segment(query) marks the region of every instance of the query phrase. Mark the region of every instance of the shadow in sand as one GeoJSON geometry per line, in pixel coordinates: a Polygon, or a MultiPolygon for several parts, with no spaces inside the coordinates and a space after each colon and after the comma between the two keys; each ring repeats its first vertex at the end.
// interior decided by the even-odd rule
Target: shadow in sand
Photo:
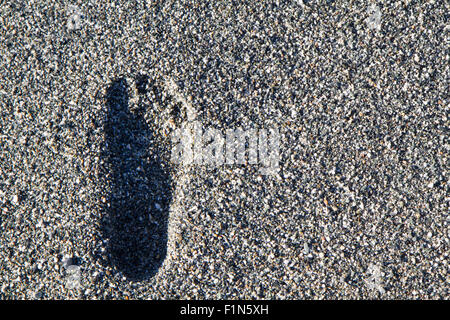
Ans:
{"type": "MultiPolygon", "coordinates": [[[[168,211],[171,198],[170,177],[163,165],[158,147],[152,144],[153,134],[149,129],[144,120],[142,114],[130,111],[128,103],[128,86],[126,80],[122,78],[112,82],[106,93],[106,100],[108,111],[104,128],[106,136],[106,141],[102,152],[104,167],[104,176],[109,192],[104,209],[104,217],[101,222],[101,230],[103,238],[107,240],[107,263],[115,268],[132,281],[140,281],[150,278],[155,275],[165,258],[167,247],[167,235],[168,211]]],[[[145,93],[145,89],[147,78],[140,76],[137,81],[138,90],[140,94],[145,93]]]]}

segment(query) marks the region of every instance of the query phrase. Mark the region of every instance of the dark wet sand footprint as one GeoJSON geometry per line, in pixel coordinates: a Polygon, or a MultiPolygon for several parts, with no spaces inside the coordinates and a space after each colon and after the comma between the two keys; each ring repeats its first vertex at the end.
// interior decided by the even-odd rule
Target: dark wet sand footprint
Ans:
{"type": "MultiPolygon", "coordinates": [[[[104,164],[103,171],[108,194],[104,208],[104,217],[101,222],[101,229],[102,237],[108,242],[106,255],[108,264],[119,271],[131,281],[139,281],[151,278],[158,270],[165,258],[167,250],[167,240],[168,212],[171,199],[170,176],[161,159],[158,147],[149,143],[155,134],[149,129],[141,114],[129,111],[128,84],[123,77],[112,82],[109,86],[106,93],[106,100],[108,113],[104,127],[106,136],[106,140],[102,155],[104,164]]],[[[137,87],[140,94],[145,88],[146,78],[139,77],[137,87]]]]}

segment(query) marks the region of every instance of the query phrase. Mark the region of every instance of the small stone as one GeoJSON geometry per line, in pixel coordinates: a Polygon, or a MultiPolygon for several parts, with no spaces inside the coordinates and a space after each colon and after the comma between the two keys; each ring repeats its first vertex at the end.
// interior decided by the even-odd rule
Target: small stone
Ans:
{"type": "Polygon", "coordinates": [[[381,28],[381,12],[379,8],[379,7],[374,4],[370,6],[369,6],[367,10],[369,16],[366,20],[367,25],[369,29],[373,29],[379,31],[381,28]]]}
{"type": "Polygon", "coordinates": [[[310,250],[308,245],[305,241],[304,246],[304,247],[303,251],[305,255],[309,254],[310,250]]]}
{"type": "Polygon", "coordinates": [[[74,265],[70,265],[66,270],[66,275],[67,273],[66,280],[66,288],[69,289],[75,289],[80,287],[81,283],[81,268],[78,266],[74,265]]]}
{"type": "Polygon", "coordinates": [[[12,199],[12,203],[15,205],[19,204],[19,197],[16,193],[15,195],[13,195],[12,199]]]}
{"type": "Polygon", "coordinates": [[[76,30],[80,29],[82,26],[82,20],[83,16],[79,7],[72,5],[71,4],[68,8],[68,13],[67,28],[69,31],[76,30]]]}

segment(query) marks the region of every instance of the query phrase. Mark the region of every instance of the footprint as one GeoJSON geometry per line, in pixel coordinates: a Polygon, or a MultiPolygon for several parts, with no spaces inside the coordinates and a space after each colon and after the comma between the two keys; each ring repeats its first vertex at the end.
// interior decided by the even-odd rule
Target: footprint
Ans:
{"type": "MultiPolygon", "coordinates": [[[[168,213],[172,195],[171,184],[171,177],[167,164],[162,158],[162,153],[156,142],[158,138],[156,133],[150,129],[144,118],[142,110],[130,110],[129,99],[129,89],[125,77],[113,81],[107,89],[106,94],[107,114],[104,127],[105,133],[105,145],[102,152],[103,167],[106,196],[104,200],[104,213],[101,223],[101,234],[106,243],[106,263],[124,275],[130,281],[141,281],[153,277],[161,266],[167,254],[168,224],[168,213]]],[[[137,94],[145,94],[148,83],[148,77],[140,76],[136,79],[137,94]]],[[[145,108],[152,108],[151,104],[145,108]]]]}

